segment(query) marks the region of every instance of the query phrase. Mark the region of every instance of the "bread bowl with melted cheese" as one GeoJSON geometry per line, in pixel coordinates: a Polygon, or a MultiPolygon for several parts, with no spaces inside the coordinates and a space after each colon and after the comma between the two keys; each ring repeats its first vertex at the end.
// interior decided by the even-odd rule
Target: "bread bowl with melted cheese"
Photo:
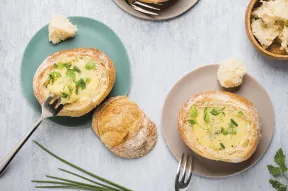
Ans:
{"type": "Polygon", "coordinates": [[[137,104],[130,100],[125,96],[118,96],[110,98],[95,110],[93,117],[92,124],[93,129],[96,134],[110,151],[119,156],[123,158],[139,158],[149,153],[154,147],[156,143],[157,139],[157,131],[156,126],[146,115],[139,107],[137,104]]]}
{"type": "Polygon", "coordinates": [[[42,104],[50,94],[62,97],[61,102],[65,104],[65,105],[58,115],[65,116],[78,117],[88,113],[101,103],[110,92],[114,84],[116,75],[115,69],[113,64],[109,57],[99,50],[94,48],[78,48],[61,51],[53,54],[45,59],[39,67],[34,75],[33,84],[34,95],[35,95],[39,103],[42,104]]]}
{"type": "Polygon", "coordinates": [[[178,129],[185,144],[197,154],[208,159],[233,163],[238,163],[247,160],[255,151],[261,137],[261,130],[260,123],[257,111],[253,104],[246,99],[242,97],[232,93],[221,91],[208,91],[193,96],[184,104],[179,113],[178,120],[178,129]]]}

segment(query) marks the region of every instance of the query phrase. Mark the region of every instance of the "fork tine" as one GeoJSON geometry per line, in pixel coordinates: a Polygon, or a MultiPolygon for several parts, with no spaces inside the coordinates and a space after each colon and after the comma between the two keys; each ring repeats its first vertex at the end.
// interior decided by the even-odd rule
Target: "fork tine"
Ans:
{"type": "Polygon", "coordinates": [[[133,5],[132,6],[133,8],[138,11],[146,14],[153,15],[157,15],[159,14],[149,11],[148,11],[137,6],[133,5]]]}
{"type": "Polygon", "coordinates": [[[49,104],[52,99],[53,99],[54,95],[55,94],[50,94],[46,100],[45,100],[44,104],[49,104]]]}
{"type": "MultiPolygon", "coordinates": [[[[181,166],[184,156],[184,154],[182,154],[178,165],[177,171],[177,175],[179,178],[181,166]]],[[[177,179],[178,181],[178,178],[177,179]]]]}
{"type": "Polygon", "coordinates": [[[57,108],[56,113],[56,115],[62,110],[65,105],[64,104],[60,104],[57,108]]]}
{"type": "Polygon", "coordinates": [[[146,4],[144,3],[142,3],[138,1],[137,1],[133,4],[135,4],[151,9],[156,10],[160,10],[160,9],[146,4]]]}
{"type": "Polygon", "coordinates": [[[187,181],[185,184],[184,182],[185,186],[188,186],[192,177],[192,171],[194,159],[192,154],[191,156],[190,153],[187,157],[187,159],[189,162],[189,167],[187,163],[188,169],[188,173],[187,171],[188,178],[186,179],[187,181]]]}
{"type": "Polygon", "coordinates": [[[51,107],[55,108],[57,104],[58,104],[61,99],[61,98],[62,97],[58,96],[51,105],[51,107]]]}
{"type": "Polygon", "coordinates": [[[187,162],[187,158],[185,156],[183,157],[184,159],[182,162],[181,167],[182,165],[182,170],[180,182],[184,182],[186,173],[187,162]]]}

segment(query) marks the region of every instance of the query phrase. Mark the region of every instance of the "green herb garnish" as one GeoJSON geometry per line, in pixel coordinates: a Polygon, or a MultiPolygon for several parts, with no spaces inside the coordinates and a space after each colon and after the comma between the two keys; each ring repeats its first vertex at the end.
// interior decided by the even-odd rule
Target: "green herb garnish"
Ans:
{"type": "Polygon", "coordinates": [[[66,63],[63,64],[65,68],[69,69],[71,67],[72,63],[70,62],[66,63]]]}
{"type": "Polygon", "coordinates": [[[225,149],[225,147],[223,143],[220,143],[221,148],[224,149],[225,149]]]}
{"type": "Polygon", "coordinates": [[[66,98],[70,97],[68,96],[70,95],[64,92],[59,92],[61,93],[61,97],[66,98]]]}
{"type": "Polygon", "coordinates": [[[95,62],[91,60],[91,61],[88,62],[85,66],[86,69],[89,70],[96,69],[96,63],[95,62]]]}
{"type": "Polygon", "coordinates": [[[195,125],[195,124],[197,125],[204,130],[208,130],[208,128],[204,128],[197,123],[196,119],[198,115],[198,111],[196,106],[194,105],[192,105],[190,111],[190,116],[191,116],[189,120],[188,121],[191,125],[195,125]]]}
{"type": "Polygon", "coordinates": [[[275,177],[279,176],[283,173],[282,172],[280,167],[276,167],[272,165],[267,165],[267,167],[270,173],[275,177]]]}
{"type": "Polygon", "coordinates": [[[79,92],[79,88],[83,89],[81,90],[86,89],[86,83],[83,79],[82,77],[81,79],[76,82],[76,94],[80,93],[79,92]]]}
{"type": "Polygon", "coordinates": [[[58,72],[54,72],[56,71],[52,72],[49,74],[49,81],[52,81],[52,85],[60,76],[61,78],[61,74],[58,72]]]}
{"type": "Polygon", "coordinates": [[[81,73],[81,70],[76,66],[74,66],[73,69],[75,72],[80,73],[81,73]]]}
{"type": "Polygon", "coordinates": [[[194,120],[188,120],[188,122],[192,125],[194,125],[198,123],[194,120]]]}
{"type": "Polygon", "coordinates": [[[65,68],[69,69],[71,66],[72,65],[71,62],[63,63],[59,62],[61,63],[55,64],[54,63],[54,68],[61,69],[65,67],[65,68]]]}
{"type": "Polygon", "coordinates": [[[240,110],[237,114],[244,117],[244,113],[241,111],[240,110]]]}
{"type": "Polygon", "coordinates": [[[272,186],[274,188],[278,190],[279,191],[286,191],[287,185],[285,185],[276,180],[270,179],[269,182],[272,186]]]}
{"type": "Polygon", "coordinates": [[[220,114],[224,116],[225,116],[225,114],[223,110],[226,108],[219,109],[213,108],[210,112],[212,115],[217,116],[220,114]]]}
{"type": "Polygon", "coordinates": [[[203,117],[205,122],[208,123],[210,121],[210,117],[208,111],[208,110],[206,107],[204,110],[204,117],[203,117]]]}
{"type": "Polygon", "coordinates": [[[282,172],[287,172],[288,170],[286,166],[285,161],[286,156],[284,154],[282,149],[279,149],[276,153],[275,157],[274,158],[275,163],[279,165],[281,169],[282,172]]]}
{"type": "Polygon", "coordinates": [[[112,190],[117,191],[132,191],[132,190],[120,185],[101,177],[78,166],[74,164],[69,162],[53,153],[47,149],[39,143],[35,141],[33,141],[34,143],[46,152],[60,161],[96,179],[103,182],[103,183],[95,181],[67,170],[62,169],[58,169],[60,170],[76,177],[80,178],[95,184],[89,184],[76,181],[57,177],[53,176],[47,176],[45,177],[57,180],[61,180],[59,181],[48,181],[36,180],[32,180],[32,182],[39,183],[53,184],[57,184],[60,186],[37,186],[37,188],[59,188],[86,189],[100,191],[112,190]]]}
{"type": "MultiPolygon", "coordinates": [[[[282,149],[280,148],[276,153],[274,157],[274,162],[279,166],[267,165],[268,170],[272,176],[277,177],[282,175],[283,176],[288,180],[288,178],[286,174],[285,174],[288,170],[286,164],[285,165],[285,160],[286,156],[284,154],[282,149]]],[[[287,185],[283,184],[276,180],[270,179],[269,182],[272,186],[274,188],[279,191],[286,191],[287,185]]]]}
{"type": "Polygon", "coordinates": [[[238,127],[238,123],[236,123],[236,121],[232,119],[230,119],[231,123],[237,127],[238,127]]]}
{"type": "Polygon", "coordinates": [[[66,73],[66,76],[70,78],[74,81],[76,80],[76,74],[74,70],[72,69],[68,69],[66,73]]]}
{"type": "Polygon", "coordinates": [[[90,83],[91,82],[91,78],[87,78],[86,80],[86,84],[90,83]]]}
{"type": "Polygon", "coordinates": [[[223,127],[223,132],[222,130],[223,135],[228,135],[228,133],[227,129],[224,129],[223,127]]]}
{"type": "Polygon", "coordinates": [[[196,106],[194,105],[192,105],[190,110],[190,114],[192,119],[196,119],[196,118],[198,115],[198,111],[196,106]]]}

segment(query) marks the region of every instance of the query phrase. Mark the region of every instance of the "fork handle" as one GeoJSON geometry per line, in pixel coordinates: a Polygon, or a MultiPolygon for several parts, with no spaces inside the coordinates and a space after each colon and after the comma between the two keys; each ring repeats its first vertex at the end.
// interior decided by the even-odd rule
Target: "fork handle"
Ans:
{"type": "Polygon", "coordinates": [[[32,129],[31,129],[29,133],[28,132],[17,145],[11,150],[7,156],[3,158],[3,159],[0,163],[0,176],[2,176],[2,175],[7,168],[10,163],[14,157],[15,157],[18,152],[31,136],[43,120],[42,117],[35,123],[35,124],[32,129]]]}

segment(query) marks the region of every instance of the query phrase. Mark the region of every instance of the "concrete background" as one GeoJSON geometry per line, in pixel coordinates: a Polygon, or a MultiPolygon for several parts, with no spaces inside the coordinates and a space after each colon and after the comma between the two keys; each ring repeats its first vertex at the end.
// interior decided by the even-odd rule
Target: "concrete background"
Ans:
{"type": "MultiPolygon", "coordinates": [[[[20,80],[20,71],[21,59],[25,48],[32,36],[55,15],[78,16],[87,16],[98,20],[108,25],[119,35],[126,47],[131,61],[132,79],[132,85],[129,97],[137,103],[158,126],[158,142],[154,150],[147,156],[137,160],[124,160],[115,156],[105,148],[90,128],[76,128],[62,127],[54,124],[49,121],[45,121],[32,137],[66,159],[99,175],[138,191],[167,191],[174,190],[174,180],[177,163],[168,150],[163,139],[160,120],[161,110],[165,97],[175,82],[185,74],[197,67],[208,64],[215,63],[228,58],[233,58],[243,60],[249,71],[265,88],[271,96],[275,109],[275,134],[269,150],[260,162],[248,171],[226,179],[208,179],[194,176],[191,182],[189,190],[212,191],[273,190],[268,181],[270,176],[265,165],[272,163],[276,150],[281,147],[288,153],[287,141],[288,133],[288,128],[286,124],[288,120],[288,85],[288,66],[285,61],[275,61],[262,56],[253,48],[245,34],[244,16],[249,0],[238,1],[224,0],[202,0],[186,14],[173,20],[161,22],[154,22],[137,19],[123,12],[113,1],[101,0],[26,0],[0,0],[0,158],[6,155],[40,116],[29,105],[21,93],[20,80]]],[[[0,180],[0,191],[29,191],[34,190],[34,185],[29,180],[36,179],[44,179],[45,174],[63,176],[56,168],[66,166],[48,155],[34,145],[32,141],[28,141],[14,160],[5,174],[0,180]]]]}

